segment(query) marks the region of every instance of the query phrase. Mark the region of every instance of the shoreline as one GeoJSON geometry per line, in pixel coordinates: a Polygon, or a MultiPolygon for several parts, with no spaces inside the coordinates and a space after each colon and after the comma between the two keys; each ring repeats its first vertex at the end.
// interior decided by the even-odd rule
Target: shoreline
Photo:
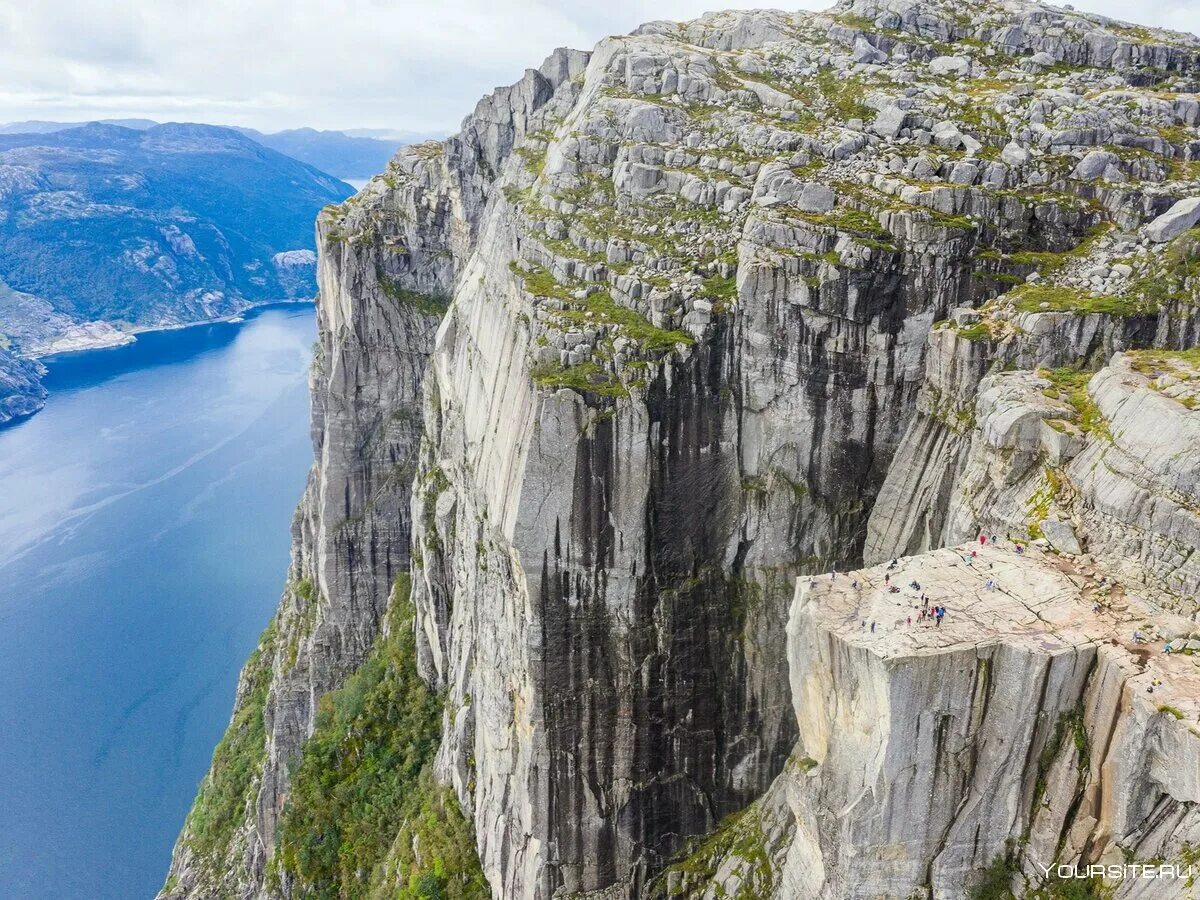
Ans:
{"type": "MultiPolygon", "coordinates": [[[[271,309],[290,307],[315,306],[315,299],[273,300],[256,303],[235,314],[194,322],[144,327],[128,331],[113,329],[111,333],[121,337],[114,341],[109,334],[87,343],[86,338],[78,345],[41,354],[21,358],[33,360],[42,365],[43,371],[37,382],[44,385],[56,362],[64,361],[85,353],[116,350],[128,348],[138,343],[138,336],[186,330],[194,327],[224,324],[241,324],[248,319],[271,309]]],[[[37,399],[34,409],[4,418],[0,417],[0,432],[21,424],[39,414],[53,398],[55,392],[49,389],[45,395],[37,399]]]]}
{"type": "Polygon", "coordinates": [[[93,342],[85,343],[67,348],[53,350],[28,357],[46,364],[52,363],[57,359],[79,353],[105,350],[120,349],[136,342],[139,336],[181,330],[194,327],[222,324],[237,324],[244,321],[246,317],[274,307],[309,305],[315,305],[315,299],[304,299],[290,300],[284,299],[257,302],[236,313],[209,319],[152,326],[142,326],[128,330],[113,329],[122,339],[110,340],[98,338],[93,342]]]}

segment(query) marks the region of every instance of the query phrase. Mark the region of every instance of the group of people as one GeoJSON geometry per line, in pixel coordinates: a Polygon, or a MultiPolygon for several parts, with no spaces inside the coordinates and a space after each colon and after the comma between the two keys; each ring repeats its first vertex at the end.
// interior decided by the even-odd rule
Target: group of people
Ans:
{"type": "MultiPolygon", "coordinates": [[[[917,624],[930,623],[940,626],[947,613],[946,606],[933,603],[921,592],[920,597],[921,608],[917,620],[917,624]]],[[[899,567],[899,559],[895,558],[888,564],[884,578],[884,583],[888,593],[900,593],[901,588],[891,582],[891,572],[899,567]]],[[[999,544],[998,536],[981,533],[978,538],[980,547],[985,547],[989,540],[995,545],[999,544]]],[[[988,577],[985,588],[992,592],[998,588],[994,577],[988,577]]],[[[974,563],[979,553],[973,549],[968,556],[964,556],[964,560],[970,565],[974,563]]],[[[877,622],[862,620],[862,628],[870,627],[872,633],[876,632],[877,622]]],[[[1020,542],[1013,541],[1013,549],[1019,555],[1023,555],[1024,547],[1020,542]]],[[[921,584],[914,579],[906,586],[915,591],[921,591],[921,584]]],[[[852,586],[855,590],[859,589],[859,580],[853,579],[852,586]]],[[[909,615],[906,621],[910,627],[913,623],[913,616],[909,615]]],[[[1012,541],[1011,534],[1008,539],[1012,541]]]]}
{"type": "Polygon", "coordinates": [[[926,606],[922,611],[922,619],[928,619],[932,618],[935,622],[937,626],[941,626],[942,621],[946,614],[946,609],[944,605],[935,605],[933,606],[926,606]]]}

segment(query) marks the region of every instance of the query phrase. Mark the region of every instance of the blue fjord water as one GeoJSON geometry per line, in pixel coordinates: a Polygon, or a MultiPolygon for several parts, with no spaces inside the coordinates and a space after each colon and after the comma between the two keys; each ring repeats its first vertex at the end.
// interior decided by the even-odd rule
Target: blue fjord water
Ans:
{"type": "Polygon", "coordinates": [[[0,431],[0,897],[25,899],[151,898],[165,877],[171,846],[230,714],[237,674],[277,603],[288,559],[289,525],[311,458],[306,375],[314,333],[313,309],[306,305],[263,309],[246,320],[143,335],[133,346],[66,356],[50,363],[49,403],[40,414],[0,431]]]}

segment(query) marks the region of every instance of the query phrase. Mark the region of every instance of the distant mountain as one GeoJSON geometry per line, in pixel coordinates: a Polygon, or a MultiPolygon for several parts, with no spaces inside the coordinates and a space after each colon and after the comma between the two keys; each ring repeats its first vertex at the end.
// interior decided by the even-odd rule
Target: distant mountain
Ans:
{"type": "Polygon", "coordinates": [[[372,138],[392,142],[398,145],[409,145],[421,143],[431,140],[442,140],[449,136],[445,131],[414,131],[399,129],[356,128],[354,129],[346,129],[340,132],[352,137],[361,137],[372,138]]]}
{"type": "MultiPolygon", "coordinates": [[[[232,127],[237,131],[265,146],[340,178],[357,180],[369,178],[384,170],[388,162],[401,146],[444,137],[441,133],[380,129],[354,129],[347,131],[321,130],[302,128],[266,133],[250,128],[232,127]]],[[[40,120],[30,120],[0,125],[0,135],[24,133],[39,134],[51,133],[94,123],[69,123],[40,120]]],[[[145,131],[160,123],[146,119],[106,119],[97,122],[145,131]]]]}
{"type": "Polygon", "coordinates": [[[343,178],[354,179],[365,179],[382,172],[403,142],[372,137],[355,137],[339,131],[321,131],[310,128],[301,128],[266,134],[250,129],[237,129],[265,146],[343,178]]]}
{"type": "MultiPolygon", "coordinates": [[[[315,293],[314,219],[321,208],[350,196],[353,188],[319,170],[262,145],[236,130],[206,125],[167,124],[138,129],[96,123],[51,132],[0,134],[0,346],[22,357],[126,341],[129,331],[229,317],[265,301],[308,298],[315,293]]],[[[0,359],[0,415],[4,422],[4,397],[30,382],[28,367],[20,372],[0,359]]]]}
{"type": "MultiPolygon", "coordinates": [[[[79,122],[71,123],[43,120],[27,120],[0,124],[0,134],[35,133],[50,133],[76,127],[86,123],[79,122]]],[[[145,119],[129,118],[131,119],[109,119],[95,120],[101,124],[113,125],[140,130],[144,130],[159,124],[153,120],[145,119]]]]}

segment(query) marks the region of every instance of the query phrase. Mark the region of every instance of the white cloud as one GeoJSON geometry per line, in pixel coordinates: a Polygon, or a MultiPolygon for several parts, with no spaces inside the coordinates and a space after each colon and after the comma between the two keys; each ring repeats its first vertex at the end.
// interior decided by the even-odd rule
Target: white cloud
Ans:
{"type": "MultiPolygon", "coordinates": [[[[622,0],[567,4],[544,0],[349,0],[336,4],[321,0],[139,0],[56,0],[52,3],[0,0],[0,121],[27,118],[67,119],[138,116],[249,125],[267,130],[304,125],[334,128],[369,127],[421,130],[453,130],[479,97],[497,85],[511,82],[558,46],[589,47],[606,34],[625,32],[650,19],[689,19],[711,8],[765,6],[742,0],[622,0]]],[[[1141,23],[1195,29],[1197,0],[1148,0],[1133,11],[1141,23]]],[[[1132,15],[1127,0],[1078,0],[1076,7],[1119,17],[1132,15]]],[[[828,5],[824,0],[800,1],[816,9],[828,5]]]]}

